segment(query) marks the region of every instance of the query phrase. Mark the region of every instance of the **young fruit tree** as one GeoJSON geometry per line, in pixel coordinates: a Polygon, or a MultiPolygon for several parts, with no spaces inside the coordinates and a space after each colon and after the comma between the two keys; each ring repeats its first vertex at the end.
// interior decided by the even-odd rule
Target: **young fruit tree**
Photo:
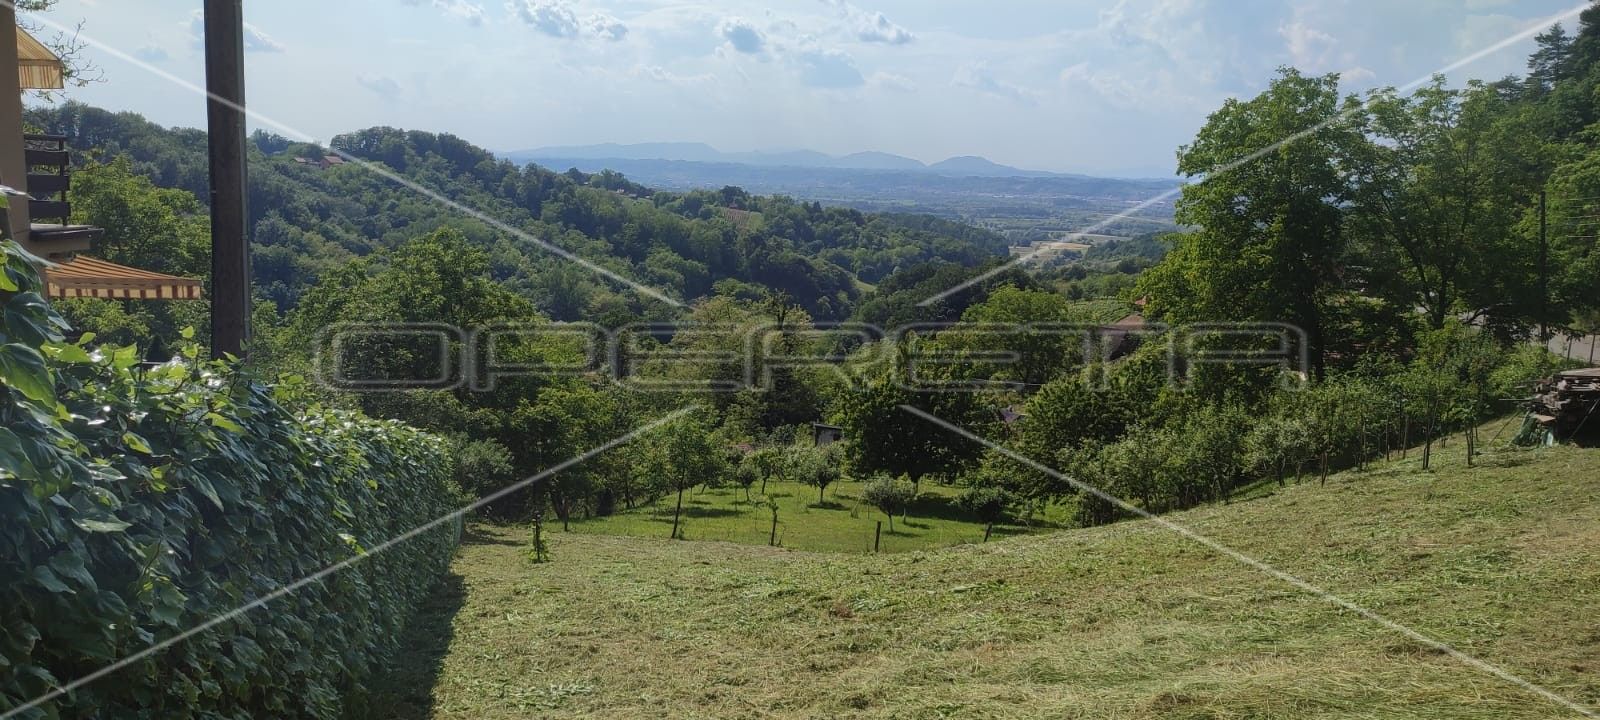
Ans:
{"type": "Polygon", "coordinates": [[[714,483],[728,471],[727,455],[719,440],[703,419],[689,418],[664,427],[657,431],[645,449],[644,467],[659,482],[677,493],[671,535],[672,539],[682,539],[681,526],[684,493],[689,488],[699,484],[714,483]]]}
{"type": "Polygon", "coordinates": [[[988,542],[991,537],[994,525],[1005,518],[1017,501],[1016,496],[1002,488],[994,486],[983,486],[970,488],[959,500],[959,505],[985,524],[984,542],[988,542]]]}
{"type": "Polygon", "coordinates": [[[913,486],[908,482],[881,475],[869,482],[863,490],[862,500],[884,513],[888,517],[890,531],[893,532],[893,516],[895,512],[902,512],[907,508],[915,495],[913,486]]]}

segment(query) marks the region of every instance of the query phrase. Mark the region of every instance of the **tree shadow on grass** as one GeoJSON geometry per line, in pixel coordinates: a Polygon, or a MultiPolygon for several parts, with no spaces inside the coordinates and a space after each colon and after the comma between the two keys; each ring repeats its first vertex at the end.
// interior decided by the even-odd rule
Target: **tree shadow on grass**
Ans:
{"type": "Polygon", "coordinates": [[[523,543],[510,540],[485,533],[481,528],[468,524],[463,530],[461,545],[484,545],[517,546],[523,545],[523,543]]]}
{"type": "MultiPolygon", "coordinates": [[[[399,645],[388,668],[370,683],[372,694],[349,712],[349,717],[368,720],[425,720],[433,717],[433,692],[442,672],[443,662],[453,639],[453,620],[465,602],[466,590],[462,577],[454,572],[450,572],[440,580],[402,632],[399,645]]],[[[491,538],[493,544],[514,544],[491,538]]]]}

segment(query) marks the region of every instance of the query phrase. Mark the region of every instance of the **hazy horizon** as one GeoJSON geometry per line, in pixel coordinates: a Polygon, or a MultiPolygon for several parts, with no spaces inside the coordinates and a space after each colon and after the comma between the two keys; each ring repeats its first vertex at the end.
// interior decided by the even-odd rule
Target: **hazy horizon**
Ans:
{"type": "MultiPolygon", "coordinates": [[[[1343,72],[1347,91],[1408,83],[1572,8],[1571,0],[1425,0],[1414,2],[1267,0],[1100,0],[1072,4],[1019,0],[995,7],[954,7],[903,0],[782,0],[763,10],[721,0],[690,4],[648,0],[354,0],[330,5],[293,1],[247,4],[250,109],[316,139],[379,124],[454,134],[499,152],[555,146],[700,142],[726,152],[811,150],[837,156],[880,151],[930,163],[972,155],[1024,169],[1124,177],[1171,177],[1174,153],[1225,98],[1259,92],[1280,64],[1315,73],[1343,72]]],[[[204,105],[195,94],[150,70],[202,85],[197,0],[154,0],[133,5],[90,0],[64,0],[43,19],[69,27],[84,20],[85,56],[104,69],[107,82],[68,91],[67,97],[110,109],[138,112],[163,125],[204,126],[204,105]]],[[[1532,40],[1507,45],[1451,72],[1452,82],[1521,72],[1532,40]]]]}

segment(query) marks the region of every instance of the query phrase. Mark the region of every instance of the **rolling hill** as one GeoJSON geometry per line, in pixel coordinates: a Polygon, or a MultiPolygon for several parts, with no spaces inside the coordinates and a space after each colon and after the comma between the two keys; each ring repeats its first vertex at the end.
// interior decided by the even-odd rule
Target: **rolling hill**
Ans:
{"type": "MultiPolygon", "coordinates": [[[[741,718],[1552,718],[1580,716],[1571,709],[1163,528],[1143,521],[901,555],[817,554],[726,544],[572,534],[555,534],[553,563],[530,564],[526,529],[488,526],[470,532],[451,574],[409,636],[418,639],[391,680],[396,696],[374,712],[403,718],[622,717],[741,718]]],[[[1315,483],[1263,488],[1254,497],[1169,516],[1170,520],[1576,703],[1600,704],[1600,594],[1600,453],[1579,449],[1497,450],[1466,469],[1453,441],[1433,473],[1421,473],[1415,456],[1315,483]]]]}

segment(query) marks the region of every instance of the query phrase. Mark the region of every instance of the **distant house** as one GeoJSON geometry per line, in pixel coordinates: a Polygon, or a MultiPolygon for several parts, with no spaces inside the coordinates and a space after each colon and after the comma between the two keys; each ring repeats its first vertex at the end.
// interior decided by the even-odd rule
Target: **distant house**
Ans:
{"type": "Polygon", "coordinates": [[[812,423],[814,447],[825,447],[840,441],[843,439],[843,429],[840,427],[818,423],[812,423]]]}
{"type": "Polygon", "coordinates": [[[335,166],[347,164],[347,161],[343,157],[336,155],[326,155],[319,158],[295,157],[294,162],[299,165],[312,166],[322,169],[326,169],[335,166]]]}
{"type": "Polygon", "coordinates": [[[1147,322],[1142,314],[1134,313],[1121,318],[1111,325],[1100,328],[1100,335],[1105,341],[1105,358],[1114,360],[1128,355],[1138,348],[1140,343],[1139,334],[1146,328],[1147,322]]]}

